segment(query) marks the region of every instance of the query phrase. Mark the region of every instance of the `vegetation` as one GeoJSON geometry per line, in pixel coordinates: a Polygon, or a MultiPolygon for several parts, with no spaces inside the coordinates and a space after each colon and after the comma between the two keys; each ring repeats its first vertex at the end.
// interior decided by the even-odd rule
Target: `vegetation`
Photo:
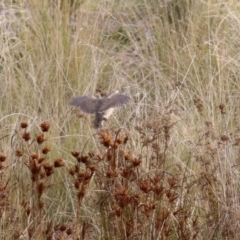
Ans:
{"type": "Polygon", "coordinates": [[[240,44],[240,6],[237,0],[228,1],[218,0],[205,1],[179,0],[108,0],[95,1],[91,0],[33,0],[4,0],[0,7],[0,77],[1,81],[0,94],[0,209],[0,239],[153,239],[180,240],[199,239],[240,239],[240,198],[239,166],[240,162],[239,80],[240,44]],[[102,130],[96,131],[91,126],[92,118],[70,107],[68,103],[74,95],[103,95],[116,89],[132,97],[132,102],[125,108],[115,112],[102,130]]]}

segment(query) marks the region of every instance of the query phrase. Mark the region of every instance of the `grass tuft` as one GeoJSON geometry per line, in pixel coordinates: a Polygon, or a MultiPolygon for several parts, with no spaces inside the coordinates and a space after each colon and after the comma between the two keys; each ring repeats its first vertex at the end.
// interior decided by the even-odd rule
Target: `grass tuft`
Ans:
{"type": "Polygon", "coordinates": [[[239,222],[239,166],[240,162],[239,79],[239,37],[239,5],[237,1],[194,1],[190,0],[118,1],[113,0],[57,1],[15,1],[5,0],[0,7],[0,76],[1,80],[0,125],[0,214],[1,224],[0,239],[187,239],[240,239],[239,222]],[[91,128],[90,117],[70,108],[69,101],[72,97],[82,95],[105,96],[114,89],[132,97],[133,101],[125,108],[117,110],[101,130],[97,131],[91,128]]]}

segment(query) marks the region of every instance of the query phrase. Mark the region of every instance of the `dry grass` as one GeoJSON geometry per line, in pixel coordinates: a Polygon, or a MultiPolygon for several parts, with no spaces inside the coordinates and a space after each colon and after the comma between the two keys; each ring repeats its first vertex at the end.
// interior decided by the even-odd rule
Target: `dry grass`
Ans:
{"type": "Polygon", "coordinates": [[[0,203],[1,239],[184,239],[240,239],[239,166],[240,162],[239,79],[240,4],[236,0],[228,1],[217,0],[205,1],[178,0],[130,1],[91,1],[64,0],[44,1],[7,0],[0,4],[0,77],[1,81],[0,124],[0,203]],[[68,104],[71,97],[79,95],[100,95],[116,89],[131,96],[133,100],[129,107],[116,112],[106,125],[106,129],[96,132],[91,127],[91,118],[70,108],[68,104]]]}

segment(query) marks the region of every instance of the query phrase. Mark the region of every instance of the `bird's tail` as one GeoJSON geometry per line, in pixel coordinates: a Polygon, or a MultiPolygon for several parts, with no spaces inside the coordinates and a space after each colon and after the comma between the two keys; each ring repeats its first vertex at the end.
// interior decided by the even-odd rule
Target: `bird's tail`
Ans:
{"type": "Polygon", "coordinates": [[[100,113],[96,113],[95,118],[93,124],[95,129],[96,128],[97,129],[102,128],[104,119],[103,116],[104,115],[100,113]]]}

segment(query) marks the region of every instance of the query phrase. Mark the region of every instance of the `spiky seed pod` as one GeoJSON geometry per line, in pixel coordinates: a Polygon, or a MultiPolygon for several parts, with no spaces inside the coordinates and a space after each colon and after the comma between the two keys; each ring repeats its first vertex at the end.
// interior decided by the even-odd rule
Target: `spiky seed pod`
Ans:
{"type": "Polygon", "coordinates": [[[53,164],[52,166],[49,162],[45,162],[44,164],[43,162],[43,166],[45,170],[52,170],[53,168],[53,164]]]}
{"type": "Polygon", "coordinates": [[[141,160],[140,159],[134,158],[133,163],[132,161],[132,166],[135,167],[139,166],[141,164],[141,160]]]}
{"type": "Polygon", "coordinates": [[[97,166],[95,165],[91,165],[87,167],[92,171],[90,172],[96,172],[97,170],[97,166]]]}
{"type": "Polygon", "coordinates": [[[221,137],[221,141],[225,142],[229,140],[230,139],[229,136],[225,135],[222,135],[221,137]]]}
{"type": "Polygon", "coordinates": [[[4,154],[0,154],[0,162],[4,162],[6,160],[7,156],[4,154]]]}
{"type": "Polygon", "coordinates": [[[80,164],[81,161],[82,163],[87,164],[88,162],[89,157],[87,156],[79,156],[77,159],[77,160],[80,164]]]}
{"type": "Polygon", "coordinates": [[[65,165],[63,159],[59,158],[57,158],[56,160],[55,158],[54,165],[55,168],[64,166],[65,165]]]}
{"type": "Polygon", "coordinates": [[[28,127],[28,123],[26,122],[21,122],[20,127],[24,129],[28,127]]]}
{"type": "Polygon", "coordinates": [[[23,156],[24,153],[23,152],[21,149],[17,149],[15,152],[16,156],[19,157],[23,156]]]}
{"type": "Polygon", "coordinates": [[[22,137],[25,141],[29,141],[31,139],[30,134],[29,132],[24,132],[22,136],[22,137]]]}
{"type": "Polygon", "coordinates": [[[42,122],[40,125],[42,132],[48,132],[49,128],[50,128],[50,124],[47,122],[42,122]]]}
{"type": "Polygon", "coordinates": [[[38,143],[38,144],[42,144],[45,140],[46,141],[44,134],[41,134],[37,136],[36,139],[38,143]]]}
{"type": "Polygon", "coordinates": [[[47,154],[50,150],[51,151],[49,147],[47,147],[47,146],[43,148],[42,151],[43,154],[47,154]]]}
{"type": "Polygon", "coordinates": [[[66,224],[65,226],[64,224],[60,226],[60,231],[62,231],[62,232],[66,230],[67,229],[66,224]]]}
{"type": "Polygon", "coordinates": [[[75,174],[75,166],[71,168],[70,167],[69,172],[72,176],[73,175],[75,174]]]}
{"type": "Polygon", "coordinates": [[[40,157],[38,160],[39,165],[40,164],[46,160],[46,157],[40,157]]]}
{"type": "Polygon", "coordinates": [[[220,111],[222,115],[226,114],[227,113],[225,104],[221,103],[219,106],[220,111]]]}
{"type": "Polygon", "coordinates": [[[70,228],[68,228],[66,232],[68,234],[66,235],[71,235],[72,233],[72,229],[70,228]]]}
{"type": "Polygon", "coordinates": [[[32,158],[30,159],[37,160],[39,157],[38,153],[34,153],[36,152],[32,153],[31,153],[30,157],[32,158]]]}
{"type": "Polygon", "coordinates": [[[78,179],[76,179],[74,183],[75,188],[78,189],[79,189],[80,185],[80,183],[78,179]]]}
{"type": "Polygon", "coordinates": [[[53,174],[54,170],[52,169],[48,169],[50,170],[45,169],[47,177],[51,176],[53,174]]]}
{"type": "Polygon", "coordinates": [[[80,153],[76,151],[72,151],[71,153],[73,157],[78,158],[78,157],[80,154],[80,153]]]}

